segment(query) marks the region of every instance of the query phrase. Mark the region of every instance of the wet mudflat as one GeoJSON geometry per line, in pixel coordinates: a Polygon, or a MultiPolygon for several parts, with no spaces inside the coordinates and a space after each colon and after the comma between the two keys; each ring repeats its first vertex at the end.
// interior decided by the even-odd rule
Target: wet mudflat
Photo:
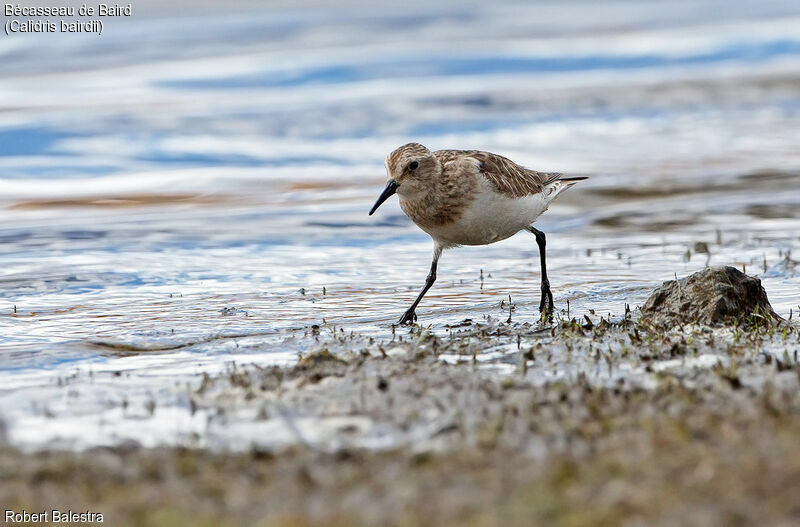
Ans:
{"type": "Polygon", "coordinates": [[[0,454],[0,466],[6,476],[0,498],[6,506],[21,508],[42,504],[103,512],[115,525],[482,525],[514,524],[613,525],[791,525],[800,519],[795,490],[800,483],[800,453],[795,446],[800,429],[800,328],[795,324],[755,320],[725,328],[688,325],[661,332],[632,312],[610,321],[600,317],[560,321],[544,326],[502,321],[483,323],[464,322],[443,338],[421,328],[398,330],[394,338],[381,341],[318,327],[315,350],[288,367],[238,364],[217,375],[201,375],[186,391],[193,413],[204,414],[211,434],[233,450],[123,446],[91,449],[81,453],[45,452],[23,454],[6,448],[0,454]]]}
{"type": "Polygon", "coordinates": [[[454,1],[416,3],[413,12],[372,3],[238,3],[223,16],[212,4],[143,2],[125,26],[109,27],[102,40],[3,39],[0,132],[0,502],[14,509],[52,507],[101,510],[113,525],[298,525],[697,524],[796,524],[798,475],[798,311],[800,307],[800,160],[796,131],[800,110],[800,12],[796,1],[539,4],[454,1]],[[535,225],[548,234],[548,261],[557,310],[554,322],[539,321],[539,257],[534,238],[523,233],[495,245],[444,252],[436,284],[419,307],[419,327],[395,327],[427,274],[432,242],[390,201],[372,218],[366,214],[383,185],[385,154],[412,139],[431,147],[488,149],[540,170],[591,176],[563,195],[535,225]],[[705,327],[711,316],[659,325],[657,319],[641,320],[639,310],[662,281],[727,264],[760,279],[781,322],[746,316],[727,327],[705,327]]]}

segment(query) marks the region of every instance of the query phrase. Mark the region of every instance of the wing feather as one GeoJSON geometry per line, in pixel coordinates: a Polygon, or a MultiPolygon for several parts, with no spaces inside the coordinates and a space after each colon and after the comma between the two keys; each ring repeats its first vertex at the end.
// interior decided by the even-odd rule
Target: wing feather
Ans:
{"type": "Polygon", "coordinates": [[[485,176],[499,193],[517,198],[541,193],[546,186],[557,181],[563,176],[559,173],[546,173],[534,171],[521,166],[503,156],[484,151],[470,150],[441,150],[434,153],[443,165],[463,157],[471,158],[477,161],[481,175],[485,176]]]}

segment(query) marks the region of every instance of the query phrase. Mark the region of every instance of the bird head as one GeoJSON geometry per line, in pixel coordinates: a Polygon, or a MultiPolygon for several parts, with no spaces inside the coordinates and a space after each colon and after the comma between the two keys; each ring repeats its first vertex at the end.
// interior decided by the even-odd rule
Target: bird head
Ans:
{"type": "Polygon", "coordinates": [[[432,152],[419,143],[409,143],[398,148],[388,155],[385,162],[387,173],[387,185],[368,215],[372,215],[382,203],[392,195],[396,193],[402,197],[410,199],[428,191],[441,168],[438,161],[432,152]]]}

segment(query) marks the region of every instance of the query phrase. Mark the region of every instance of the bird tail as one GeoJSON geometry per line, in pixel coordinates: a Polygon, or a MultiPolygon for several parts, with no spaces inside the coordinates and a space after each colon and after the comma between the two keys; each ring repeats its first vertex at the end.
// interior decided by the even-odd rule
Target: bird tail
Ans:
{"type": "Polygon", "coordinates": [[[580,181],[588,179],[588,176],[566,176],[561,173],[545,173],[544,175],[545,177],[543,183],[546,186],[550,184],[554,183],[558,181],[562,182],[570,186],[580,181]]]}
{"type": "Polygon", "coordinates": [[[589,176],[577,176],[563,177],[563,176],[558,179],[563,182],[576,182],[585,180],[589,178],[589,176]]]}
{"type": "Polygon", "coordinates": [[[570,176],[566,177],[562,174],[552,174],[545,180],[543,193],[548,202],[548,203],[556,198],[563,191],[571,187],[578,182],[588,179],[588,176],[570,176]]]}

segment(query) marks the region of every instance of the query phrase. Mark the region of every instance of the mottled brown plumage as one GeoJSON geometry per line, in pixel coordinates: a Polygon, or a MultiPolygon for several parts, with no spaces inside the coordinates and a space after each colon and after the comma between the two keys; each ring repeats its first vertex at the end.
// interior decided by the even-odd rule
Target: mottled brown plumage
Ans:
{"type": "Polygon", "coordinates": [[[522,197],[540,193],[547,184],[559,179],[563,175],[558,173],[543,173],[528,169],[515,163],[506,157],[488,152],[473,150],[440,150],[433,153],[447,169],[447,164],[462,158],[470,158],[478,161],[480,173],[490,181],[499,193],[512,197],[522,197]]]}
{"type": "Polygon", "coordinates": [[[476,174],[465,160],[452,159],[448,164],[441,163],[438,151],[433,154],[439,162],[441,169],[431,186],[431,192],[427,193],[422,199],[417,200],[401,199],[400,204],[402,209],[417,225],[430,234],[431,230],[439,226],[454,222],[463,214],[467,207],[475,198],[476,174]]]}

